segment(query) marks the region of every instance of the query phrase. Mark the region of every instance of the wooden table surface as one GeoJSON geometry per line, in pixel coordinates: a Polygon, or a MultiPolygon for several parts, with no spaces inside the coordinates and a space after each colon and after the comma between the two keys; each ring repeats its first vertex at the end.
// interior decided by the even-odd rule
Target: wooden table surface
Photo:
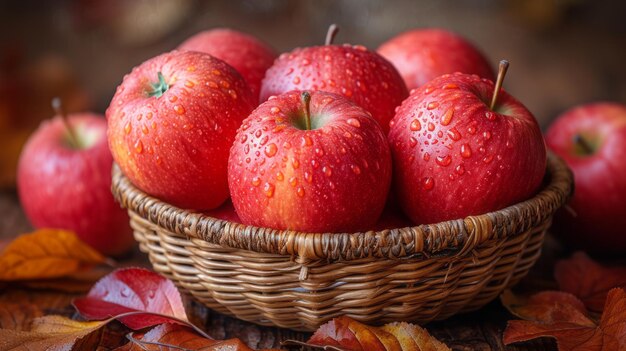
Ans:
{"type": "MultiPolygon", "coordinates": [[[[456,316],[444,321],[430,323],[425,326],[429,332],[454,350],[477,350],[481,351],[500,350],[520,351],[525,350],[556,350],[555,342],[549,338],[510,346],[503,346],[501,338],[507,320],[514,318],[501,305],[497,300],[476,312],[456,316]]],[[[191,321],[216,339],[239,338],[253,348],[261,348],[278,347],[281,340],[289,338],[304,340],[311,334],[295,332],[286,329],[263,327],[219,314],[204,307],[189,298],[185,298],[187,312],[191,321]]],[[[77,316],[70,303],[73,298],[82,295],[52,291],[30,290],[8,287],[0,291],[0,304],[20,302],[29,302],[39,306],[47,314],[59,314],[67,316],[77,316]]],[[[0,195],[0,240],[4,241],[22,233],[32,230],[19,204],[17,196],[13,190],[1,190],[0,195]]],[[[552,271],[555,254],[554,244],[548,236],[542,257],[528,276],[518,287],[524,289],[550,288],[552,271]]],[[[125,342],[125,331],[119,324],[106,328],[106,332],[101,342],[102,350],[112,349],[125,342]]],[[[149,266],[147,256],[137,250],[129,257],[118,262],[120,266],[149,266]]]]}

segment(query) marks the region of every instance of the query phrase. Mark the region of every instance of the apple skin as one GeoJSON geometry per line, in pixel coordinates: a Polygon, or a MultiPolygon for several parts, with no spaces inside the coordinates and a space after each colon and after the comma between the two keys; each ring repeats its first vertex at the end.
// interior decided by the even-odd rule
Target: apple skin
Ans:
{"type": "Polygon", "coordinates": [[[254,108],[256,101],[242,77],[230,66],[208,54],[190,51],[173,51],[153,58],[136,67],[124,79],[114,96],[107,111],[109,145],[114,159],[133,184],[147,193],[178,207],[205,210],[216,208],[228,198],[227,168],[228,154],[238,128],[243,120],[254,108]],[[156,79],[160,71],[169,87],[161,96],[148,96],[156,79]]]}
{"type": "Polygon", "coordinates": [[[491,111],[488,105],[494,89],[494,83],[474,75],[456,73],[441,76],[415,90],[403,103],[391,123],[389,138],[394,164],[394,179],[396,194],[403,210],[413,222],[418,224],[431,223],[481,214],[500,209],[531,197],[539,188],[546,169],[546,149],[540,129],[533,115],[518,101],[504,91],[500,92],[495,111],[491,111]]]}
{"type": "Polygon", "coordinates": [[[204,52],[224,61],[238,71],[244,78],[248,84],[254,96],[258,99],[260,91],[261,83],[268,68],[271,66],[278,55],[272,48],[251,35],[230,29],[222,28],[217,28],[198,33],[192,36],[179,45],[178,50],[188,50],[204,52]]]}
{"type": "Polygon", "coordinates": [[[339,95],[320,91],[311,91],[310,111],[312,130],[304,130],[304,107],[300,91],[292,91],[271,99],[261,105],[243,122],[230,153],[228,178],[233,204],[243,223],[264,227],[312,232],[348,232],[372,229],[383,209],[391,181],[391,158],[386,138],[380,126],[367,111],[339,95]]]}
{"type": "Polygon", "coordinates": [[[555,120],[546,133],[546,142],[549,148],[565,160],[574,173],[575,185],[575,193],[568,205],[576,215],[570,211],[560,210],[555,217],[552,229],[566,245],[584,250],[594,254],[626,254],[626,161],[626,106],[618,103],[601,102],[582,105],[566,111],[555,120]],[[577,133],[589,140],[595,149],[591,154],[584,153],[573,140],[577,133]]]}
{"type": "Polygon", "coordinates": [[[441,75],[457,72],[477,75],[491,80],[495,79],[492,67],[482,53],[464,38],[450,31],[434,28],[415,29],[399,34],[381,45],[377,52],[391,62],[397,69],[406,83],[408,89],[414,89],[441,75]]]}
{"type": "Polygon", "coordinates": [[[85,148],[73,148],[68,145],[68,133],[60,117],[42,123],[29,139],[20,155],[17,178],[17,184],[20,201],[27,216],[33,225],[38,228],[58,228],[75,231],[79,238],[103,254],[115,256],[127,252],[134,243],[127,213],[114,201],[111,191],[111,171],[113,160],[107,144],[106,135],[106,120],[101,116],[88,113],[69,115],[69,120],[78,138],[85,141],[85,148]]]}
{"type": "Polygon", "coordinates": [[[289,53],[281,54],[272,67],[266,71],[266,75],[262,83],[260,100],[265,101],[271,96],[279,95],[292,90],[322,90],[342,95],[356,103],[371,113],[380,124],[386,134],[389,128],[388,123],[394,115],[394,110],[408,95],[407,89],[401,77],[393,65],[376,53],[368,50],[362,46],[353,46],[347,45],[332,45],[298,48],[289,53]]]}

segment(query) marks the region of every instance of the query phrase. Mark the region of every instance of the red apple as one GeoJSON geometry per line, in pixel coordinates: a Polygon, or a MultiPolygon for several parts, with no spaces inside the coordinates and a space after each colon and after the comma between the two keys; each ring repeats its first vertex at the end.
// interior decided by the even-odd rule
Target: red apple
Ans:
{"type": "Polygon", "coordinates": [[[450,73],[459,72],[478,75],[484,78],[494,79],[494,74],[490,65],[482,53],[465,39],[454,33],[443,29],[429,28],[427,29],[415,29],[402,33],[382,44],[377,51],[394,65],[400,73],[409,89],[414,89],[441,75],[450,73]]]}
{"type": "Polygon", "coordinates": [[[42,123],[36,132],[30,137],[21,154],[18,167],[17,184],[21,203],[27,216],[35,227],[61,228],[74,231],[86,243],[106,255],[117,255],[128,251],[134,243],[127,213],[116,204],[111,193],[111,169],[113,161],[106,141],[106,122],[104,117],[89,113],[69,115],[69,123],[72,127],[77,141],[73,142],[60,116],[42,123]]]}
{"type": "Polygon", "coordinates": [[[242,77],[231,67],[222,61],[204,53],[189,51],[174,51],[150,59],[134,69],[126,76],[115,94],[107,111],[109,145],[115,160],[132,183],[147,193],[179,207],[197,209],[215,209],[228,198],[227,170],[228,154],[238,128],[243,120],[254,108],[256,101],[242,77]]]}
{"type": "Polygon", "coordinates": [[[382,127],[384,132],[389,130],[388,124],[394,114],[394,110],[408,95],[405,84],[396,69],[386,60],[374,52],[367,50],[364,46],[336,45],[325,45],[312,47],[298,48],[289,53],[282,54],[267,72],[261,88],[260,100],[265,101],[271,96],[278,95],[295,89],[304,90],[321,90],[339,94],[351,100],[370,112],[382,127]]]}
{"type": "Polygon", "coordinates": [[[381,128],[368,112],[350,101],[338,95],[326,92],[310,92],[292,91],[269,100],[257,108],[242,124],[230,154],[228,175],[232,201],[243,223],[264,227],[312,232],[338,232],[368,229],[372,227],[383,210],[391,179],[391,162],[388,144],[381,128]]]}
{"type": "Polygon", "coordinates": [[[275,51],[267,45],[256,38],[248,34],[229,29],[220,28],[199,32],[185,41],[177,48],[181,50],[190,50],[204,52],[224,61],[237,70],[244,78],[248,84],[255,98],[258,98],[260,90],[261,82],[267,70],[273,63],[277,55],[275,51]]]}
{"type": "Polygon", "coordinates": [[[237,223],[241,223],[241,220],[238,215],[231,201],[227,201],[222,205],[215,209],[205,212],[205,214],[211,217],[223,220],[237,223]]]}
{"type": "Polygon", "coordinates": [[[549,148],[564,159],[575,175],[575,193],[569,204],[570,210],[562,210],[555,218],[554,232],[559,233],[565,244],[597,254],[626,254],[626,106],[615,103],[594,103],[573,108],[559,116],[546,133],[546,141],[549,148]]]}
{"type": "Polygon", "coordinates": [[[430,223],[480,214],[499,209],[531,197],[541,184],[546,168],[546,150],[541,132],[533,115],[518,101],[504,91],[500,93],[494,109],[489,106],[494,90],[494,82],[474,75],[456,73],[439,77],[417,89],[402,104],[392,122],[389,140],[394,162],[394,180],[398,198],[405,213],[416,223],[430,223]]]}

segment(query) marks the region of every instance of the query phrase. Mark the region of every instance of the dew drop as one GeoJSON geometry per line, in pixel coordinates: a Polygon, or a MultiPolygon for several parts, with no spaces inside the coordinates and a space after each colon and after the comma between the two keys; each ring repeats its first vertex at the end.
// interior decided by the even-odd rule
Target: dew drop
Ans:
{"type": "Polygon", "coordinates": [[[303,59],[301,62],[302,66],[307,66],[311,63],[310,60],[306,59],[303,59]]]}
{"type": "Polygon", "coordinates": [[[262,147],[264,145],[268,142],[269,138],[268,135],[264,135],[266,136],[263,136],[263,139],[262,137],[259,143],[262,147]]]}
{"type": "Polygon", "coordinates": [[[284,176],[282,172],[278,171],[275,176],[278,181],[280,181],[284,180],[284,176]]]}
{"type": "Polygon", "coordinates": [[[432,110],[438,107],[440,103],[432,101],[434,102],[432,102],[428,103],[427,108],[427,110],[432,110]]]}
{"type": "Polygon", "coordinates": [[[454,113],[454,110],[452,109],[448,109],[441,118],[441,123],[443,126],[447,126],[451,121],[453,117],[454,113]]]}
{"type": "Polygon", "coordinates": [[[437,164],[443,167],[447,167],[451,162],[451,157],[448,155],[444,156],[437,156],[436,161],[437,164]]]}
{"type": "Polygon", "coordinates": [[[149,129],[147,125],[143,124],[142,127],[142,131],[144,134],[148,134],[149,133],[149,129]]]}
{"type": "Polygon", "coordinates": [[[302,186],[298,186],[300,187],[297,187],[296,192],[299,197],[303,197],[305,195],[305,191],[303,187],[302,186]]]}
{"type": "Polygon", "coordinates": [[[275,186],[273,184],[269,183],[265,183],[263,189],[264,192],[267,197],[270,198],[274,195],[275,186]]]}
{"type": "Polygon", "coordinates": [[[298,169],[300,164],[298,160],[297,159],[293,159],[292,164],[292,165],[294,169],[298,169]]]}
{"type": "Polygon", "coordinates": [[[351,165],[351,168],[353,172],[354,173],[358,175],[361,173],[361,170],[359,166],[357,165],[351,165]]]}
{"type": "Polygon", "coordinates": [[[300,77],[296,76],[297,77],[294,77],[292,82],[294,83],[292,84],[298,85],[301,81],[300,77]]]}
{"type": "Polygon", "coordinates": [[[313,179],[312,173],[308,172],[305,172],[304,175],[306,181],[310,183],[312,183],[313,179]]]}
{"type": "Polygon", "coordinates": [[[148,112],[146,115],[146,117],[149,121],[153,116],[153,113],[152,112],[148,112]]]}
{"type": "Polygon", "coordinates": [[[291,147],[291,143],[286,141],[286,142],[283,143],[282,147],[285,149],[290,149],[291,147]]]}
{"type": "Polygon", "coordinates": [[[264,152],[267,157],[272,157],[276,154],[278,149],[276,145],[277,144],[271,143],[265,147],[264,152]]]}
{"type": "Polygon", "coordinates": [[[185,108],[181,105],[175,105],[174,108],[175,112],[180,115],[184,114],[185,112],[185,108]]]}
{"type": "Polygon", "coordinates": [[[497,118],[496,117],[495,113],[491,112],[492,111],[487,111],[485,114],[485,116],[488,120],[493,121],[497,118]]]}
{"type": "Polygon", "coordinates": [[[455,172],[460,175],[463,175],[465,173],[465,169],[463,165],[461,164],[459,164],[459,165],[455,167],[455,172]]]}
{"type": "Polygon", "coordinates": [[[352,118],[350,118],[345,122],[348,124],[354,127],[359,128],[361,126],[360,122],[356,119],[352,118]]]}
{"type": "Polygon", "coordinates": [[[171,103],[173,103],[177,101],[178,99],[179,98],[175,95],[170,95],[168,99],[171,103]]]}
{"type": "Polygon", "coordinates": [[[293,187],[295,187],[297,185],[298,181],[296,177],[291,177],[289,180],[290,185],[293,187]]]}
{"type": "Polygon", "coordinates": [[[260,129],[256,130],[254,134],[257,138],[261,137],[262,133],[262,131],[263,130],[260,129]]]}
{"type": "Polygon", "coordinates": [[[412,147],[415,147],[417,145],[417,141],[414,137],[410,137],[409,141],[409,145],[412,147]]]}
{"type": "Polygon", "coordinates": [[[424,152],[423,159],[424,161],[428,162],[430,159],[430,155],[427,151],[425,154],[424,152]]]}
{"type": "Polygon", "coordinates": [[[452,83],[448,83],[446,84],[441,88],[446,89],[456,89],[459,87],[456,84],[452,83]]]}
{"type": "Polygon", "coordinates": [[[471,157],[472,153],[471,146],[470,148],[469,144],[463,144],[461,147],[460,151],[461,155],[463,158],[467,158],[471,157]]]}
{"type": "Polygon", "coordinates": [[[271,107],[270,111],[272,114],[276,114],[280,112],[281,111],[279,107],[273,106],[275,107],[271,107]]]}
{"type": "Polygon", "coordinates": [[[143,144],[141,140],[137,140],[134,145],[135,151],[139,154],[141,154],[143,151],[143,144]]]}
{"type": "Polygon", "coordinates": [[[130,134],[131,130],[132,130],[132,126],[130,122],[127,122],[124,128],[124,130],[126,134],[130,134]]]}
{"type": "Polygon", "coordinates": [[[330,177],[332,175],[332,171],[330,167],[326,166],[325,165],[322,169],[323,173],[328,177],[330,177]]]}
{"type": "Polygon", "coordinates": [[[251,182],[254,187],[259,186],[261,181],[259,177],[254,177],[251,182]]]}
{"type": "Polygon", "coordinates": [[[248,145],[247,143],[244,147],[244,153],[247,155],[249,153],[250,149],[249,143],[248,145]]]}
{"type": "Polygon", "coordinates": [[[246,142],[248,138],[248,136],[244,134],[241,138],[240,140],[242,144],[246,142]]]}
{"type": "Polygon", "coordinates": [[[434,186],[434,181],[432,177],[425,177],[422,181],[422,185],[424,190],[431,190],[434,186]]]}
{"type": "Polygon", "coordinates": [[[420,131],[421,129],[421,124],[419,120],[417,119],[413,119],[410,125],[410,130],[415,131],[420,131]]]}
{"type": "Polygon", "coordinates": [[[224,80],[222,80],[219,82],[222,87],[226,89],[230,88],[230,83],[224,80]]]}
{"type": "Polygon", "coordinates": [[[434,87],[430,86],[426,88],[425,87],[424,94],[427,95],[434,91],[434,87]]]}
{"type": "Polygon", "coordinates": [[[304,135],[301,139],[301,146],[310,146],[312,145],[312,141],[311,139],[308,135],[304,135]]]}
{"type": "Polygon", "coordinates": [[[491,133],[490,131],[487,131],[483,132],[483,138],[486,140],[490,140],[491,138],[491,133]]]}
{"type": "Polygon", "coordinates": [[[469,128],[468,126],[468,132],[473,135],[476,133],[476,128],[474,126],[470,126],[469,128]]]}
{"type": "Polygon", "coordinates": [[[185,85],[185,87],[189,88],[193,88],[195,84],[192,82],[188,80],[187,80],[184,85],[185,85]]]}
{"type": "Polygon", "coordinates": [[[491,155],[492,156],[487,156],[483,158],[483,162],[487,164],[491,163],[492,159],[493,161],[493,156],[491,155]]]}
{"type": "Polygon", "coordinates": [[[435,125],[431,122],[429,122],[428,125],[428,131],[433,131],[435,129],[435,125]]]}

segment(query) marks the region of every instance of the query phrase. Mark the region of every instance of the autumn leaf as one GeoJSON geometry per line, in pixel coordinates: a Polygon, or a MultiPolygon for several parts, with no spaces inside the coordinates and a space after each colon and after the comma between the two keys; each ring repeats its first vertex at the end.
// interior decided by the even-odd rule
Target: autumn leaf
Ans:
{"type": "Polygon", "coordinates": [[[581,315],[584,311],[580,310],[582,303],[579,301],[571,305],[571,295],[564,293],[564,295],[540,293],[540,297],[533,296],[529,300],[532,307],[514,308],[515,312],[532,319],[527,321],[515,320],[509,322],[503,336],[503,340],[506,345],[517,342],[525,341],[541,337],[551,337],[556,339],[559,350],[564,351],[582,350],[589,351],[615,351],[626,350],[626,294],[623,289],[616,288],[609,291],[603,313],[598,324],[594,322],[586,315],[581,315]],[[567,312],[558,312],[559,308],[568,308],[567,312]],[[559,300],[559,296],[570,296],[559,300]],[[539,311],[543,309],[551,312],[539,311]]]}
{"type": "Polygon", "coordinates": [[[253,351],[238,339],[231,339],[222,341],[209,339],[198,335],[187,328],[179,325],[169,324],[161,324],[144,334],[140,333],[133,333],[128,336],[129,343],[115,350],[118,351],[163,351],[170,350],[175,351],[185,350],[208,351],[253,351]]]}
{"type": "Polygon", "coordinates": [[[0,303],[0,328],[5,329],[9,329],[18,331],[29,330],[31,326],[31,321],[35,318],[40,317],[44,314],[38,306],[30,303],[0,303]]]}
{"type": "Polygon", "coordinates": [[[107,266],[101,266],[92,268],[80,270],[67,276],[53,279],[41,279],[22,281],[19,282],[20,285],[28,288],[42,290],[51,290],[72,293],[81,293],[88,292],[94,284],[96,282],[107,274],[111,272],[111,267],[107,266]]]}
{"type": "Polygon", "coordinates": [[[20,235],[4,248],[0,256],[0,281],[19,281],[57,278],[67,276],[94,265],[105,263],[106,259],[99,253],[82,242],[73,232],[56,229],[41,229],[31,233],[20,235]]]}
{"type": "Polygon", "coordinates": [[[576,296],[581,299],[587,308],[595,312],[602,312],[602,308],[604,307],[607,294],[610,289],[618,287],[626,290],[626,267],[604,267],[588,257],[584,252],[576,252],[570,259],[562,260],[557,263],[555,267],[555,277],[558,283],[560,290],[568,292],[576,296]]]}
{"type": "Polygon", "coordinates": [[[0,351],[19,350],[29,351],[32,350],[66,350],[93,349],[91,346],[99,336],[102,331],[101,327],[108,323],[110,320],[94,322],[82,322],[73,320],[60,316],[45,316],[33,320],[31,330],[29,331],[19,331],[7,329],[0,329],[0,351]]]}
{"type": "Polygon", "coordinates": [[[74,299],[73,304],[80,314],[90,320],[100,320],[116,316],[124,313],[136,311],[145,313],[136,314],[118,319],[130,328],[136,330],[164,323],[176,323],[189,325],[180,294],[174,284],[168,279],[152,271],[141,268],[126,268],[116,270],[98,281],[85,297],[74,299]]]}
{"type": "Polygon", "coordinates": [[[537,321],[547,323],[558,321],[569,321],[580,325],[591,326],[595,326],[595,323],[587,317],[585,307],[581,301],[573,295],[568,293],[557,291],[547,291],[538,293],[532,296],[528,299],[514,295],[509,289],[501,295],[502,304],[514,315],[522,319],[532,321],[537,321]]]}
{"type": "Polygon", "coordinates": [[[446,345],[434,338],[425,330],[418,326],[406,323],[392,323],[379,327],[374,327],[363,324],[348,317],[343,316],[334,319],[320,327],[306,343],[290,340],[284,344],[296,344],[321,349],[347,351],[431,351],[450,350],[446,345]]]}

